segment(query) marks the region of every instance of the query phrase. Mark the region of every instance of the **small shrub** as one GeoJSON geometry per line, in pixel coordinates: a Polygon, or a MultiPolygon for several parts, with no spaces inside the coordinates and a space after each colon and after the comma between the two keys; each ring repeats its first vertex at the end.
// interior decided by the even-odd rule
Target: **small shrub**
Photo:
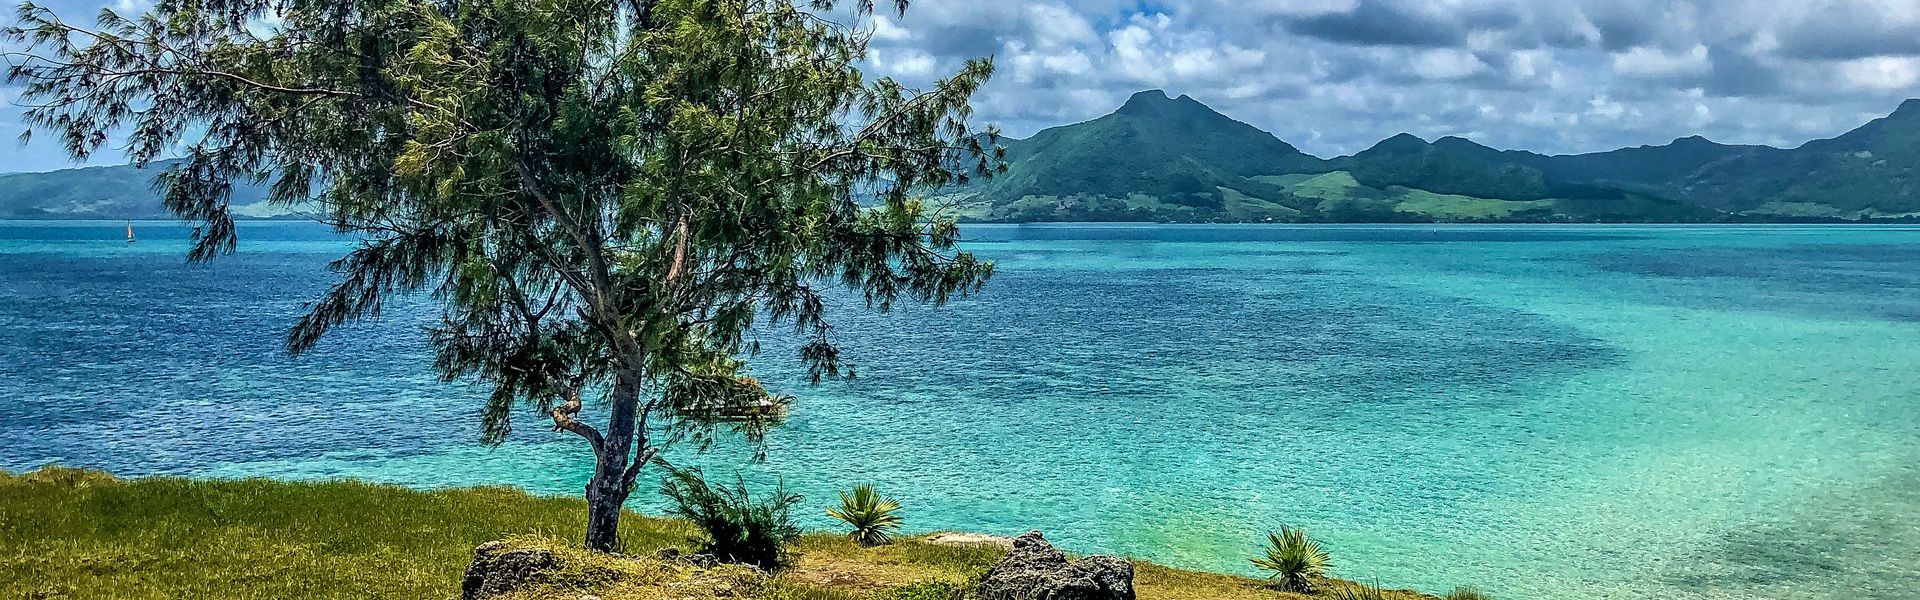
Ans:
{"type": "Polygon", "coordinates": [[[799,537],[801,531],[791,522],[790,509],[803,498],[778,487],[765,501],[755,501],[741,478],[733,487],[708,485],[698,469],[672,469],[663,485],[662,492],[672,503],[670,513],[688,520],[703,532],[707,538],[701,552],[725,563],[752,565],[770,572],[787,565],[787,545],[799,537]]]}
{"type": "Polygon", "coordinates": [[[826,510],[829,515],[846,523],[854,529],[848,534],[848,538],[864,546],[873,546],[891,543],[891,534],[898,529],[902,522],[901,518],[893,513],[901,507],[894,499],[882,497],[870,483],[854,487],[850,492],[840,492],[841,506],[826,510]]]}
{"type": "Polygon", "coordinates": [[[1329,554],[1315,541],[1309,538],[1303,529],[1282,526],[1279,531],[1268,534],[1268,544],[1262,557],[1250,559],[1255,566],[1269,573],[1268,579],[1282,590],[1305,594],[1312,592],[1311,578],[1323,577],[1330,562],[1329,554]]]}
{"type": "Polygon", "coordinates": [[[1445,596],[1443,600],[1492,600],[1492,597],[1476,588],[1469,586],[1459,586],[1445,596]]]}

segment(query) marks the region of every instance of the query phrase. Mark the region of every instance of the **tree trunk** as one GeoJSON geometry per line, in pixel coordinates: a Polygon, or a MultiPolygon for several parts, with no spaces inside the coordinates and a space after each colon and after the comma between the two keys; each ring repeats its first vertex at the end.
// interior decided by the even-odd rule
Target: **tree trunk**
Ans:
{"type": "Polygon", "coordinates": [[[627,473],[633,459],[637,430],[640,379],[638,371],[622,367],[617,373],[610,396],[612,401],[610,421],[606,430],[604,450],[598,456],[594,473],[586,488],[589,511],[585,544],[588,549],[603,552],[613,552],[619,549],[618,529],[622,508],[631,491],[627,473]]]}

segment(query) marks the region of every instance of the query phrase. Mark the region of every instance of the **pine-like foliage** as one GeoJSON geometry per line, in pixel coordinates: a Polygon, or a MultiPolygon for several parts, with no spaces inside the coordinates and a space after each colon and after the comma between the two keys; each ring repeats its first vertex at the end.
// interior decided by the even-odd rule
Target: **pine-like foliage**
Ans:
{"type": "Polygon", "coordinates": [[[862,484],[839,494],[841,502],[840,507],[827,509],[828,514],[852,527],[848,535],[849,539],[866,546],[884,545],[892,542],[892,533],[898,530],[903,521],[895,512],[900,508],[900,504],[891,498],[881,496],[872,484],[862,484]]]}
{"type": "Polygon", "coordinates": [[[1309,538],[1303,529],[1282,526],[1279,531],[1268,533],[1268,543],[1262,556],[1250,560],[1255,566],[1269,573],[1269,579],[1278,587],[1284,590],[1305,594],[1313,592],[1312,579],[1324,576],[1330,562],[1330,556],[1317,542],[1309,538]]]}
{"type": "Polygon", "coordinates": [[[611,550],[620,509],[643,466],[669,441],[709,442],[718,415],[754,440],[765,421],[731,418],[786,399],[748,375],[745,359],[759,348],[753,332],[790,330],[804,339],[799,354],[815,381],[843,373],[828,310],[838,296],[883,311],[903,300],[937,303],[979,290],[993,266],[955,248],[957,228],[917,201],[918,194],[1003,169],[994,135],[971,129],[969,99],[993,70],[989,60],[972,61],[922,90],[862,75],[872,0],[841,4],[827,0],[159,0],[147,14],[127,17],[103,10],[96,28],[69,25],[45,8],[23,4],[5,37],[24,54],[7,73],[27,108],[28,136],[56,136],[75,158],[91,155],[119,136],[136,164],[185,153],[158,181],[170,210],[199,226],[190,258],[203,261],[236,248],[229,202],[234,182],[271,181],[271,201],[315,210],[358,245],[332,265],[340,279],[289,332],[287,348],[304,353],[340,323],[378,316],[394,294],[429,293],[444,311],[431,333],[442,377],[488,383],[483,438],[498,443],[512,430],[517,407],[530,406],[554,426],[584,437],[594,454],[587,545],[611,550]],[[590,425],[582,406],[605,398],[604,422],[590,425]]]}
{"type": "Polygon", "coordinates": [[[698,469],[673,469],[662,486],[662,492],[671,502],[670,513],[688,520],[701,530],[706,537],[700,552],[722,562],[752,565],[768,571],[777,570],[787,565],[787,545],[799,537],[801,531],[791,522],[790,509],[802,500],[800,496],[786,492],[783,487],[778,487],[764,500],[756,501],[741,479],[733,487],[710,485],[698,469]]]}

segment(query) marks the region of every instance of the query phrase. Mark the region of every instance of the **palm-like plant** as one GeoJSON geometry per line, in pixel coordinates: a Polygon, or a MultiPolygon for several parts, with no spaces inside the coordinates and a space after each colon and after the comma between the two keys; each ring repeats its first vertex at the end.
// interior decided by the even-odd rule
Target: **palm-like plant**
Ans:
{"type": "Polygon", "coordinates": [[[1250,560],[1254,565],[1270,574],[1268,579],[1283,590],[1304,594],[1312,593],[1313,587],[1310,578],[1323,577],[1330,563],[1330,556],[1317,542],[1309,538],[1304,529],[1282,526],[1279,531],[1268,533],[1268,543],[1263,556],[1250,560]]]}
{"type": "Polygon", "coordinates": [[[827,509],[829,515],[846,523],[854,528],[848,535],[849,539],[866,546],[884,545],[892,541],[891,535],[903,522],[902,518],[893,513],[901,507],[896,500],[882,497],[870,483],[854,487],[850,492],[840,492],[841,506],[827,509]]]}

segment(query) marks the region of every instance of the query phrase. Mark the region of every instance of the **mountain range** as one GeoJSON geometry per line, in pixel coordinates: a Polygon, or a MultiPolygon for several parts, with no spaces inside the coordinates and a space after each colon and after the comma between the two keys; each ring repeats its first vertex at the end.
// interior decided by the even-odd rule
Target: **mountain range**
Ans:
{"type": "MultiPolygon", "coordinates": [[[[964,220],[1002,222],[1071,221],[1246,222],[1681,222],[1852,221],[1920,218],[1920,100],[1909,100],[1889,115],[1837,137],[1809,142],[1793,149],[1719,144],[1694,135],[1663,144],[1568,156],[1494,149],[1457,136],[1428,141],[1409,134],[1395,135],[1355,154],[1327,159],[1312,156],[1262,130],[1219,113],[1191,97],[1150,90],[1135,94],[1115,112],[1089,121],[1046,129],[1026,139],[1005,139],[1007,171],[935,197],[964,220]]],[[[0,175],[0,219],[169,218],[148,182],[165,162],[143,169],[121,166],[0,175]]],[[[265,204],[262,186],[235,186],[236,214],[254,217],[282,216],[289,211],[265,204]]]]}
{"type": "Polygon", "coordinates": [[[1093,120],[1044,130],[1027,139],[1006,139],[1008,172],[942,196],[962,218],[983,221],[1355,222],[1359,221],[1672,222],[1858,220],[1920,217],[1920,191],[1914,170],[1920,163],[1920,100],[1909,100],[1890,115],[1839,137],[1811,142],[1794,149],[1720,144],[1695,136],[1660,145],[1574,155],[1548,155],[1516,150],[1498,150],[1455,136],[1428,141],[1409,134],[1395,135],[1353,155],[1324,159],[1308,155],[1266,132],[1230,118],[1189,97],[1152,90],[1137,93],[1115,112],[1093,120]]]}
{"type": "MultiPolygon", "coordinates": [[[[154,161],[143,168],[126,165],[86,167],[34,173],[15,173],[0,175],[0,219],[171,219],[175,217],[163,205],[160,191],[153,187],[153,176],[172,167],[178,160],[154,161]]],[[[291,214],[289,210],[266,202],[267,185],[235,182],[230,202],[236,217],[251,218],[271,218],[291,214]]]]}

